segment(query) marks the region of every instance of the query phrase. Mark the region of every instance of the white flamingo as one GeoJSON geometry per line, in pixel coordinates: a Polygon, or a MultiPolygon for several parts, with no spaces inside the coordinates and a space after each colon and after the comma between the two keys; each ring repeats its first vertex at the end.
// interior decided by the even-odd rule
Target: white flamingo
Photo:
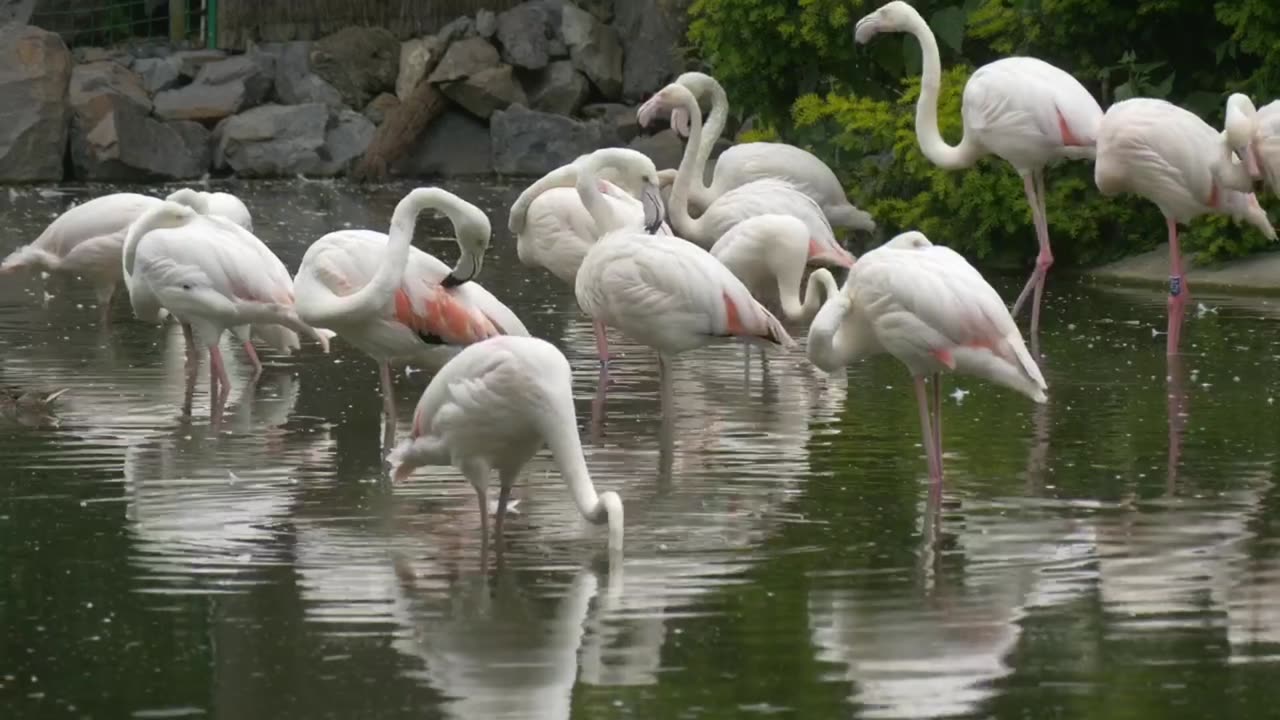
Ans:
{"type": "Polygon", "coordinates": [[[191,188],[182,188],[167,196],[166,200],[186,205],[205,215],[215,215],[223,217],[239,225],[248,231],[253,232],[252,216],[247,207],[238,197],[231,193],[198,191],[191,188]]]}
{"type": "Polygon", "coordinates": [[[1015,316],[1033,289],[1031,334],[1037,333],[1045,276],[1053,261],[1046,218],[1044,166],[1057,159],[1092,159],[1102,111],[1096,100],[1073,76],[1050,64],[1032,57],[1008,57],[989,63],[975,71],[964,87],[962,110],[964,134],[958,146],[949,146],[938,130],[937,109],[941,78],[939,50],[935,36],[916,10],[901,0],[892,1],[857,21],[854,40],[863,45],[882,32],[908,32],[918,40],[922,54],[921,88],[916,111],[916,132],[921,152],[938,167],[951,170],[970,168],[985,155],[994,154],[1009,162],[1021,176],[1039,242],[1039,254],[1032,274],[1012,307],[1015,316]]]}
{"type": "Polygon", "coordinates": [[[812,272],[805,287],[803,301],[800,295],[805,268],[809,263],[820,262],[845,263],[845,256],[825,257],[829,252],[811,240],[806,226],[800,219],[788,215],[761,215],[739,222],[719,239],[709,252],[743,282],[755,298],[768,306],[776,300],[788,321],[808,321],[814,316],[825,299],[836,294],[839,288],[827,268],[818,268],[812,272]]]}
{"type": "Polygon", "coordinates": [[[122,254],[122,270],[130,289],[130,299],[140,319],[158,319],[162,308],[180,320],[209,351],[211,395],[225,399],[230,384],[218,346],[223,330],[239,326],[276,323],[313,336],[327,347],[326,338],[297,318],[289,288],[280,284],[257,250],[240,233],[248,232],[223,219],[200,215],[188,207],[166,201],[146,212],[129,227],[122,254]]]}
{"type": "MultiPolygon", "coordinates": [[[[574,188],[574,169],[569,165],[551,172],[525,189],[513,204],[509,216],[508,229],[516,235],[518,257],[525,266],[545,268],[572,288],[583,259],[601,232],[574,188]]],[[[612,181],[625,182],[630,178],[621,176],[611,179],[600,179],[601,198],[608,207],[606,212],[616,217],[622,226],[670,235],[672,229],[663,221],[661,201],[656,194],[646,198],[644,186],[624,187],[612,181]]],[[[594,326],[599,359],[603,365],[608,362],[608,346],[604,326],[598,322],[594,326]]],[[[631,151],[622,149],[602,149],[609,157],[624,158],[631,151]]]]}
{"type": "MultiPolygon", "coordinates": [[[[1273,241],[1277,237],[1266,214],[1250,191],[1253,181],[1246,165],[1237,163],[1229,141],[1237,132],[1219,133],[1194,114],[1162,100],[1139,98],[1113,104],[1106,112],[1098,132],[1095,183],[1104,196],[1127,192],[1143,196],[1156,204],[1166,218],[1170,255],[1170,294],[1168,302],[1167,355],[1178,352],[1182,320],[1188,296],[1176,226],[1204,214],[1219,213],[1248,222],[1273,241]]],[[[1239,152],[1248,159],[1247,146],[1239,152]]]]}
{"type": "Polygon", "coordinates": [[[622,549],[624,524],[622,501],[616,492],[597,493],[589,475],[578,434],[572,386],[572,371],[564,355],[548,342],[536,338],[498,336],[466,347],[439,371],[425,390],[415,410],[411,437],[401,442],[389,456],[394,481],[402,481],[421,465],[454,465],[467,477],[476,491],[482,527],[482,547],[487,546],[488,526],[487,488],[491,471],[497,470],[500,482],[495,531],[500,540],[510,491],[525,465],[543,447],[548,446],[578,509],[589,522],[608,525],[608,548],[614,552],[622,549]]]}
{"type": "MultiPolygon", "coordinates": [[[[36,240],[15,250],[0,265],[0,274],[15,272],[23,269],[82,276],[94,286],[101,322],[105,324],[109,318],[111,300],[121,279],[121,250],[128,227],[145,212],[156,207],[163,201],[159,198],[133,193],[115,193],[92,199],[69,209],[49,224],[36,240]]],[[[226,202],[215,205],[219,210],[227,207],[226,202]]],[[[247,214],[236,221],[248,221],[247,214]]]]}
{"type": "MultiPolygon", "coordinates": [[[[849,255],[838,243],[822,209],[815,200],[788,182],[778,179],[756,180],[728,191],[716,198],[697,219],[690,216],[689,209],[689,194],[694,180],[696,157],[702,137],[702,116],[697,100],[686,86],[672,83],[660,90],[637,110],[641,124],[648,124],[660,111],[682,109],[689,117],[690,133],[670,197],[668,215],[676,234],[708,249],[735,224],[753,216],[763,214],[791,214],[804,221],[810,232],[810,237],[833,257],[849,255]]],[[[875,228],[868,215],[867,229],[875,228]]]]}
{"type": "Polygon", "coordinates": [[[399,360],[435,370],[445,363],[456,348],[499,334],[528,335],[528,331],[512,311],[472,279],[479,273],[492,230],[488,218],[479,208],[440,188],[417,188],[406,195],[395,207],[389,235],[369,230],[343,230],[324,235],[307,250],[294,282],[299,316],[305,321],[334,331],[379,362],[385,412],[394,420],[396,416],[389,363],[399,360]],[[411,246],[418,214],[427,209],[439,210],[449,217],[461,252],[453,270],[436,258],[411,246]]]}
{"type": "Polygon", "coordinates": [[[947,370],[977,376],[1020,392],[1037,402],[1046,402],[1047,385],[1010,314],[996,292],[964,258],[948,248],[932,245],[922,233],[909,231],[859,258],[840,292],[826,302],[812,322],[808,336],[808,357],[821,369],[832,372],[873,355],[888,353],[906,365],[914,379],[925,450],[932,481],[942,482],[940,373],[947,370]],[[924,383],[924,376],[932,374],[933,406],[931,410],[924,383]]]}
{"type": "MultiPolygon", "coordinates": [[[[694,182],[690,191],[690,205],[700,211],[726,192],[756,180],[774,178],[785,180],[814,199],[821,207],[830,223],[835,226],[872,231],[874,226],[868,215],[850,203],[839,180],[830,167],[810,152],[790,144],[767,142],[738,143],[725,150],[717,159],[711,184],[705,183],[705,169],[711,153],[727,122],[729,107],[727,94],[715,78],[700,72],[685,72],[674,81],[690,89],[699,100],[710,97],[712,106],[705,125],[694,168],[694,182]]],[[[676,108],[671,113],[671,127],[687,137],[690,131],[690,117],[684,109],[676,108]]],[[[673,183],[677,171],[665,170],[659,173],[661,184],[673,183]]]]}

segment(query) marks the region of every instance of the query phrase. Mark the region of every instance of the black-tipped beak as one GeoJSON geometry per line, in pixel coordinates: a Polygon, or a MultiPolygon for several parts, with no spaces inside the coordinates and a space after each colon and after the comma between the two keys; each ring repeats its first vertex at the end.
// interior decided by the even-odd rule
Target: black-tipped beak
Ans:
{"type": "Polygon", "coordinates": [[[450,288],[456,287],[469,281],[472,278],[460,278],[451,272],[441,281],[441,287],[450,288]]]}
{"type": "Polygon", "coordinates": [[[665,219],[665,208],[657,185],[651,184],[646,184],[643,190],[641,199],[644,211],[645,231],[649,234],[655,234],[661,227],[665,219]]]}

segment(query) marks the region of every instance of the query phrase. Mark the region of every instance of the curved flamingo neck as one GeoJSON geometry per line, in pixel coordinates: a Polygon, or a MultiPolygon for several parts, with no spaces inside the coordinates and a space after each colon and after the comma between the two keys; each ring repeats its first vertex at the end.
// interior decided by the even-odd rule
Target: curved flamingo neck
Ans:
{"type": "Polygon", "coordinates": [[[833,297],[838,291],[838,287],[831,273],[826,268],[818,268],[811,273],[805,287],[803,303],[799,301],[798,284],[785,293],[779,287],[784,312],[789,319],[807,321],[815,315],[827,298],[833,297]]]}
{"type": "Polygon", "coordinates": [[[615,492],[597,493],[586,464],[577,429],[576,416],[571,396],[566,393],[551,393],[550,407],[539,417],[543,435],[576,506],[585,519],[595,524],[609,524],[609,549],[621,549],[623,533],[623,514],[621,500],[615,492]]]}
{"type": "Polygon", "coordinates": [[[710,202],[706,196],[710,191],[705,178],[707,165],[716,142],[721,136],[727,123],[729,107],[727,95],[722,86],[712,76],[702,75],[698,79],[698,86],[695,92],[697,96],[710,95],[712,104],[703,132],[703,137],[699,143],[695,167],[695,182],[691,189],[691,195],[704,206],[710,202]]]}
{"type": "Polygon", "coordinates": [[[852,309],[852,303],[842,292],[838,292],[823,305],[811,323],[807,341],[807,352],[810,359],[815,365],[827,372],[834,372],[844,367],[853,353],[853,346],[844,330],[844,320],[852,309]]]}
{"type": "Polygon", "coordinates": [[[689,196],[694,174],[700,172],[696,166],[699,145],[702,141],[702,114],[696,98],[682,86],[673,86],[686,91],[680,93],[680,103],[689,115],[690,125],[690,134],[684,150],[667,208],[669,220],[679,236],[690,238],[702,238],[703,223],[701,222],[705,215],[697,219],[691,217],[688,210],[689,196]]]}
{"type": "Polygon", "coordinates": [[[161,221],[161,216],[170,211],[166,208],[167,200],[145,212],[127,228],[122,250],[122,271],[127,284],[131,280],[136,259],[137,247],[143,237],[152,230],[175,226],[170,222],[161,221]]]}
{"type": "Polygon", "coordinates": [[[942,136],[937,124],[938,102],[941,85],[941,66],[939,48],[935,37],[925,20],[912,10],[913,16],[905,30],[918,40],[922,54],[922,71],[920,93],[916,108],[915,129],[922,153],[935,165],[944,169],[961,169],[971,167],[983,154],[980,147],[970,138],[967,127],[960,143],[956,146],[949,145],[942,136]]]}

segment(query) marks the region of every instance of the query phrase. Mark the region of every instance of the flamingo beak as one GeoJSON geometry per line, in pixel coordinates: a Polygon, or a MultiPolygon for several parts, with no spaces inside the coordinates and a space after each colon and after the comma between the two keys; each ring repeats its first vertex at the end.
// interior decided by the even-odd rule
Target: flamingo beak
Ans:
{"type": "Polygon", "coordinates": [[[1260,179],[1262,175],[1256,150],[1253,144],[1251,143],[1238,152],[1251,178],[1256,181],[1260,179]]]}
{"type": "Polygon", "coordinates": [[[815,239],[811,238],[809,242],[808,258],[810,262],[825,264],[848,269],[852,267],[855,260],[853,255],[843,248],[838,246],[833,250],[829,248],[825,248],[815,239]]]}
{"type": "Polygon", "coordinates": [[[644,211],[644,225],[646,233],[655,234],[661,227],[665,219],[665,209],[658,186],[651,183],[646,183],[643,189],[641,199],[644,211]]]}
{"type": "Polygon", "coordinates": [[[854,39],[857,44],[865,44],[871,40],[879,32],[878,19],[875,12],[859,20],[855,27],[854,39]]]}

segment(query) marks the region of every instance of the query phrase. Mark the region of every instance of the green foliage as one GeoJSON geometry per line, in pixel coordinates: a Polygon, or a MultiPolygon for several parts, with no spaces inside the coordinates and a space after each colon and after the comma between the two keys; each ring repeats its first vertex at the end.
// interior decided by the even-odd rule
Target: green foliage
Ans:
{"type": "MultiPolygon", "coordinates": [[[[781,139],[809,148],[833,166],[849,187],[850,196],[889,232],[913,228],[986,262],[1025,262],[1038,251],[1021,179],[1007,163],[993,157],[966,171],[944,171],[933,166],[920,152],[914,131],[914,104],[919,92],[920,48],[912,37],[886,34],[864,47],[853,43],[852,24],[886,0],[695,0],[689,37],[733,100],[736,112],[759,117],[752,139],[781,139]]],[[[1218,125],[1227,93],[1245,88],[1262,104],[1280,92],[1280,5],[1269,0],[1145,0],[1131,4],[1106,0],[916,0],[912,3],[929,22],[938,39],[945,71],[938,115],[941,133],[953,144],[960,139],[960,94],[972,68],[1006,55],[1025,54],[1042,58],[1071,72],[1106,106],[1117,100],[1138,96],[1166,98],[1218,125]]],[[[1152,204],[1136,197],[1103,198],[1095,188],[1089,162],[1061,162],[1047,169],[1047,207],[1056,260],[1066,263],[1093,263],[1154,246],[1165,240],[1164,221],[1152,204]]],[[[1184,248],[1216,258],[1238,256],[1269,245],[1259,233],[1216,217],[1198,219],[1184,235],[1184,248]]]]}

